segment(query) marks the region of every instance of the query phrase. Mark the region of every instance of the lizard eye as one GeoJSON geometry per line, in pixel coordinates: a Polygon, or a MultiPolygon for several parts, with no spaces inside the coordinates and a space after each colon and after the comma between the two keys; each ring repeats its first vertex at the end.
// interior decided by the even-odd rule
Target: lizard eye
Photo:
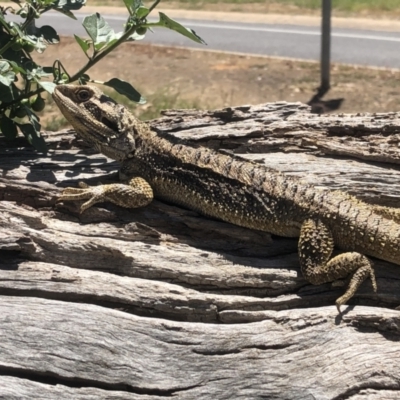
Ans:
{"type": "Polygon", "coordinates": [[[83,89],[79,91],[77,95],[78,95],[79,100],[83,101],[87,101],[90,97],[90,94],[88,90],[84,89],[83,89]]]}

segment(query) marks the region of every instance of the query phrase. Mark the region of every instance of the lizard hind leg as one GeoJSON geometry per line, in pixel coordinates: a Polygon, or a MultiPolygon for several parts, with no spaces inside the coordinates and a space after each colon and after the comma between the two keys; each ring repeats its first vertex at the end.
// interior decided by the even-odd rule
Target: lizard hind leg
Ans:
{"type": "Polygon", "coordinates": [[[298,248],[301,270],[304,277],[311,283],[315,285],[336,281],[344,278],[352,273],[349,284],[345,293],[336,300],[336,305],[340,313],[340,306],[346,303],[355,293],[366,278],[370,277],[375,293],[377,289],[375,277],[371,262],[368,258],[361,254],[356,252],[347,252],[331,258],[332,253],[334,246],[334,240],[331,232],[324,223],[319,220],[308,219],[304,221],[301,228],[298,248]]]}

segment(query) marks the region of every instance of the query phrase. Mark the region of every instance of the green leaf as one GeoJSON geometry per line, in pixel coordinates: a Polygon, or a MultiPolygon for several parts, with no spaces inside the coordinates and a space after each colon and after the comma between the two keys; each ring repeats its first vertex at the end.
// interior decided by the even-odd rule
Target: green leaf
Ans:
{"type": "Polygon", "coordinates": [[[33,46],[31,50],[27,51],[30,52],[34,49],[35,50],[39,53],[43,53],[47,46],[43,37],[39,32],[39,29],[37,29],[35,34],[27,35],[23,36],[22,38],[25,43],[24,44],[24,49],[27,50],[25,46],[29,45],[33,46]]]}
{"type": "MultiPolygon", "coordinates": [[[[41,4],[48,6],[49,5],[53,5],[54,1],[55,0],[41,0],[41,4]]],[[[12,0],[18,2],[21,0],[12,0]]]]}
{"type": "Polygon", "coordinates": [[[134,0],[123,0],[126,7],[130,14],[134,13],[133,12],[133,8],[134,0]]]}
{"type": "Polygon", "coordinates": [[[37,79],[37,80],[41,79],[41,78],[50,76],[53,73],[49,73],[45,71],[44,70],[42,67],[38,66],[34,67],[33,66],[31,70],[28,70],[27,75],[27,79],[29,80],[38,78],[37,79]]]}
{"type": "Polygon", "coordinates": [[[86,0],[58,0],[54,5],[55,8],[63,10],[63,11],[78,10],[86,3],[86,0]]]}
{"type": "Polygon", "coordinates": [[[7,86],[11,86],[12,85],[15,79],[15,74],[13,71],[9,71],[3,74],[0,74],[0,83],[7,86]]]}
{"type": "Polygon", "coordinates": [[[86,0],[59,0],[55,2],[51,8],[75,20],[77,20],[77,19],[71,11],[72,10],[79,10],[86,2],[86,0]]]}
{"type": "Polygon", "coordinates": [[[48,43],[53,44],[59,43],[60,39],[59,36],[53,27],[46,25],[39,28],[39,32],[48,43]]]}
{"type": "Polygon", "coordinates": [[[95,44],[94,43],[94,47],[97,52],[104,48],[106,46],[106,42],[99,42],[95,44]]]}
{"type": "Polygon", "coordinates": [[[84,85],[91,80],[90,76],[86,74],[83,74],[78,78],[79,84],[84,85]]]}
{"type": "Polygon", "coordinates": [[[129,36],[129,38],[125,41],[136,41],[143,40],[145,38],[145,34],[141,35],[136,32],[133,33],[133,34],[129,36]]]}
{"type": "Polygon", "coordinates": [[[47,153],[47,147],[45,142],[43,138],[40,133],[40,123],[39,125],[39,129],[31,124],[27,123],[29,124],[17,124],[19,128],[24,135],[30,143],[34,146],[36,150],[43,153],[47,153]]]}
{"type": "Polygon", "coordinates": [[[103,46],[115,37],[115,33],[114,31],[99,13],[96,13],[84,18],[83,22],[83,26],[92,40],[96,49],[98,45],[100,48],[103,46]]]}
{"type": "Polygon", "coordinates": [[[158,26],[165,27],[169,29],[173,30],[185,36],[198,43],[202,44],[206,44],[206,42],[200,37],[191,29],[187,28],[175,21],[166,16],[164,13],[160,12],[159,13],[160,18],[159,22],[155,23],[147,23],[146,26],[158,26]]]}
{"type": "Polygon", "coordinates": [[[40,136],[40,132],[41,126],[39,122],[39,118],[35,113],[34,111],[27,107],[27,110],[26,110],[31,124],[40,136]]]}
{"type": "Polygon", "coordinates": [[[149,9],[146,7],[140,6],[136,11],[136,17],[139,19],[141,19],[145,17],[149,14],[149,9]]]}
{"type": "Polygon", "coordinates": [[[13,84],[9,86],[8,85],[4,85],[0,82],[0,102],[3,102],[8,103],[15,100],[19,98],[20,94],[20,93],[17,87],[13,84]]]}
{"type": "Polygon", "coordinates": [[[11,70],[11,66],[10,65],[7,61],[1,60],[0,61],[0,83],[6,86],[11,86],[13,83],[15,79],[15,73],[11,70]]]}
{"type": "Polygon", "coordinates": [[[10,68],[10,66],[8,62],[4,60],[0,60],[0,74],[6,73],[10,68]]]}
{"type": "Polygon", "coordinates": [[[53,74],[50,74],[44,71],[42,67],[33,67],[32,69],[27,71],[26,78],[28,80],[34,80],[38,82],[41,78],[49,76],[53,74]]]}
{"type": "Polygon", "coordinates": [[[85,53],[86,54],[90,47],[90,44],[85,41],[85,40],[74,34],[75,39],[81,48],[85,53]]]}
{"type": "Polygon", "coordinates": [[[51,82],[47,82],[37,81],[38,84],[45,90],[49,93],[52,94],[56,85],[55,83],[51,82]]]}
{"type": "Polygon", "coordinates": [[[143,4],[142,0],[133,0],[133,4],[134,10],[136,10],[140,7],[144,5],[143,4]]]}
{"type": "MultiPolygon", "coordinates": [[[[126,42],[131,41],[135,41],[142,40],[145,38],[145,34],[141,35],[136,32],[135,32],[126,39],[125,40],[126,42]]],[[[121,37],[126,31],[125,32],[121,32],[115,33],[115,37],[112,42],[114,43],[116,41],[121,38],[121,37]]],[[[110,44],[107,44],[107,48],[109,45],[110,44]]]]}
{"type": "Polygon", "coordinates": [[[24,56],[25,57],[22,51],[15,51],[11,49],[13,48],[10,48],[2,54],[2,58],[6,59],[9,61],[13,61],[19,65],[21,65],[23,61],[24,56]]]}
{"type": "Polygon", "coordinates": [[[1,118],[0,123],[0,130],[6,138],[6,139],[11,140],[15,139],[17,137],[18,133],[17,127],[14,121],[7,117],[7,116],[3,115],[1,118]]]}
{"type": "Polygon", "coordinates": [[[72,19],[77,20],[77,19],[73,13],[67,10],[60,9],[58,8],[54,8],[54,10],[59,12],[72,19]]]}
{"type": "Polygon", "coordinates": [[[3,14],[1,12],[0,14],[0,23],[5,26],[8,26],[8,22],[3,18],[3,14]]]}
{"type": "Polygon", "coordinates": [[[135,13],[135,9],[136,10],[143,5],[142,1],[140,0],[124,0],[124,3],[129,12],[135,13]]]}
{"type": "Polygon", "coordinates": [[[16,63],[16,62],[8,60],[9,64],[10,63],[12,70],[16,73],[26,74],[26,70],[16,63]]]}
{"type": "Polygon", "coordinates": [[[119,93],[125,96],[129,99],[140,104],[143,104],[147,101],[140,95],[141,94],[135,90],[130,83],[121,80],[117,78],[114,78],[102,84],[111,87],[119,93]]]}
{"type": "Polygon", "coordinates": [[[10,22],[9,26],[13,29],[17,31],[19,37],[23,37],[24,35],[24,33],[20,26],[21,24],[14,22],[10,22]]]}
{"type": "Polygon", "coordinates": [[[100,43],[102,44],[95,45],[96,50],[100,50],[99,49],[104,47],[104,50],[111,46],[116,42],[117,42],[119,38],[115,37],[115,38],[110,40],[106,43],[100,43]]]}

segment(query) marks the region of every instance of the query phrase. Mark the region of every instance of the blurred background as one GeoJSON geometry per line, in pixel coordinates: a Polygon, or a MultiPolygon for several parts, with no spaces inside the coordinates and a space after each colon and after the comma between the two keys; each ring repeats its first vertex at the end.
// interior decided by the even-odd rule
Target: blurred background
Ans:
{"type": "MultiPolygon", "coordinates": [[[[279,101],[293,101],[310,102],[321,87],[321,33],[323,0],[283,0],[265,1],[225,0],[221,1],[205,0],[199,1],[183,0],[179,1],[162,1],[151,15],[157,20],[157,11],[163,11],[170,17],[193,30],[206,41],[207,46],[199,45],[176,33],[165,29],[158,29],[148,33],[143,41],[124,44],[88,72],[93,79],[106,80],[115,76],[128,81],[148,100],[146,105],[128,104],[141,119],[157,118],[163,108],[190,108],[211,109],[237,105],[279,101]]],[[[331,9],[331,18],[329,80],[330,90],[323,95],[329,106],[322,106],[319,112],[330,112],[329,100],[345,99],[336,105],[337,112],[383,112],[398,111],[400,107],[400,0],[337,0],[328,2],[331,9]]],[[[60,14],[55,25],[62,38],[60,46],[50,46],[37,60],[45,66],[57,56],[72,74],[82,65],[85,57],[72,37],[72,32],[84,35],[80,21],[74,22],[60,14]]],[[[121,30],[126,17],[126,11],[122,0],[89,0],[86,7],[75,13],[80,20],[86,15],[98,11],[113,28],[121,30]]],[[[45,129],[58,129],[66,123],[54,107],[54,114],[47,109],[41,120],[45,129]]],[[[109,91],[116,100],[127,103],[125,99],[109,91]]]]}

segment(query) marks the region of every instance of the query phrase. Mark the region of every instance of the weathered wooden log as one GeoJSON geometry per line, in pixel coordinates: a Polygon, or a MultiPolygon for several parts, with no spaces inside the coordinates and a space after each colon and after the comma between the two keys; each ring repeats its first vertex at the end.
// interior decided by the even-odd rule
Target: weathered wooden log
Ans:
{"type": "MultiPolygon", "coordinates": [[[[46,156],[39,155],[20,140],[13,144],[0,143],[0,398],[82,399],[86,398],[153,399],[169,396],[185,399],[235,398],[316,399],[393,399],[399,397],[400,377],[400,313],[393,309],[400,304],[400,267],[381,261],[375,261],[379,292],[375,294],[367,281],[340,316],[333,305],[344,289],[330,285],[312,286],[302,278],[298,265],[296,240],[277,237],[205,218],[194,212],[156,201],[144,209],[128,210],[108,204],[99,204],[80,215],[75,203],[56,203],[62,187],[73,186],[83,180],[90,184],[117,180],[118,165],[84,146],[70,131],[46,134],[49,151],[46,156]]],[[[274,103],[212,111],[178,110],[165,112],[163,117],[151,122],[152,127],[215,149],[237,153],[322,187],[345,190],[371,203],[400,207],[400,113],[372,115],[311,115],[307,106],[297,103],[274,103]]]]}

